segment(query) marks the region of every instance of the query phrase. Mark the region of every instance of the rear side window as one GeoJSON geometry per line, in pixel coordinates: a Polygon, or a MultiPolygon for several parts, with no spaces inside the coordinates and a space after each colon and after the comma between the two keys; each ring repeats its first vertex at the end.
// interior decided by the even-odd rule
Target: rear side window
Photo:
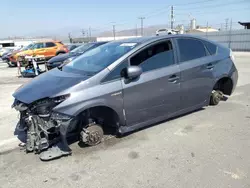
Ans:
{"type": "Polygon", "coordinates": [[[177,41],[180,53],[180,62],[188,61],[190,60],[197,59],[202,57],[207,56],[205,48],[202,42],[198,40],[192,39],[177,39],[177,41]]]}
{"type": "Polygon", "coordinates": [[[217,48],[219,48],[215,45],[209,42],[205,41],[203,41],[203,42],[210,54],[211,55],[215,55],[217,52],[217,48]]]}
{"type": "Polygon", "coordinates": [[[131,65],[141,66],[143,71],[144,72],[156,69],[165,67],[174,64],[174,58],[172,45],[170,41],[165,41],[167,42],[162,42],[151,46],[147,48],[140,52],[129,60],[131,65]]]}
{"type": "Polygon", "coordinates": [[[44,43],[38,43],[34,44],[35,45],[31,48],[35,49],[39,49],[44,48],[44,43]]]}
{"type": "Polygon", "coordinates": [[[57,46],[52,42],[46,42],[46,48],[57,46]]]}

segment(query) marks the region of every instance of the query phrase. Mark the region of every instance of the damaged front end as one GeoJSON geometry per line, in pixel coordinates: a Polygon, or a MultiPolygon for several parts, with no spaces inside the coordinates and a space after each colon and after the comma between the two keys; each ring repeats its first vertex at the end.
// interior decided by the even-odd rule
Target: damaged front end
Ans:
{"type": "Polygon", "coordinates": [[[16,99],[15,100],[12,106],[15,109],[20,112],[20,123],[18,129],[26,131],[26,152],[35,152],[40,154],[40,160],[49,160],[61,157],[72,153],[68,145],[67,140],[68,133],[69,133],[76,129],[77,121],[75,117],[70,116],[53,111],[54,107],[61,103],[69,97],[69,95],[60,96],[60,97],[52,98],[47,98],[38,100],[30,104],[26,104],[16,99]]]}

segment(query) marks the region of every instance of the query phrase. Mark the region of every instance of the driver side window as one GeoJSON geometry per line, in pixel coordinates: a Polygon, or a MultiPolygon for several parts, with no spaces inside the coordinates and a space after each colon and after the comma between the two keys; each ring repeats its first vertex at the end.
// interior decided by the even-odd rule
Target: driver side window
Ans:
{"type": "Polygon", "coordinates": [[[130,65],[133,66],[141,66],[143,72],[149,71],[161,68],[175,64],[174,63],[174,57],[172,45],[171,41],[166,41],[152,45],[149,47],[143,50],[134,56],[130,59],[130,65]]]}

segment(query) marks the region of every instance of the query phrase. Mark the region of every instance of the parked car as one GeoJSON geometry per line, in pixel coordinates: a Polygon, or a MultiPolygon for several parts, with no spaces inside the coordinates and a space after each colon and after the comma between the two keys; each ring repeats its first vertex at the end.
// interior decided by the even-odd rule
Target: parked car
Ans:
{"type": "Polygon", "coordinates": [[[48,41],[44,42],[38,42],[34,43],[30,49],[22,51],[16,54],[16,59],[19,59],[19,61],[23,62],[26,55],[27,56],[35,56],[37,55],[44,56],[46,60],[47,60],[57,55],[60,55],[69,52],[69,51],[66,46],[62,43],[58,41],[48,41]]]}
{"type": "Polygon", "coordinates": [[[156,36],[163,35],[167,35],[165,34],[169,35],[174,34],[178,34],[178,30],[170,29],[163,28],[165,29],[160,29],[156,31],[156,36]]]}
{"type": "Polygon", "coordinates": [[[69,51],[71,51],[78,47],[82,45],[83,44],[68,44],[66,45],[69,51]]]}
{"type": "Polygon", "coordinates": [[[231,50],[221,45],[208,40],[186,35],[164,35],[166,36],[128,39],[120,41],[115,41],[105,44],[85,53],[60,69],[54,69],[45,73],[18,89],[13,95],[15,99],[13,107],[20,112],[20,129],[24,127],[27,129],[27,141],[26,150],[41,152],[40,157],[43,161],[71,154],[66,137],[74,135],[87,145],[95,145],[100,143],[107,130],[112,130],[116,133],[123,134],[161,121],[170,118],[196,110],[208,105],[217,105],[224,95],[231,95],[237,84],[238,76],[231,50]],[[60,138],[56,145],[52,146],[59,134],[60,138]]]}
{"type": "Polygon", "coordinates": [[[17,61],[18,53],[24,51],[26,51],[32,48],[34,44],[33,43],[29,44],[29,45],[15,50],[9,55],[8,56],[7,62],[10,68],[11,67],[16,67],[17,65],[17,61]]]}
{"type": "Polygon", "coordinates": [[[66,61],[70,62],[72,60],[82,54],[88,51],[106,43],[107,42],[90,42],[92,43],[87,43],[80,46],[76,48],[68,53],[58,56],[52,58],[48,61],[46,65],[47,65],[47,69],[49,70],[53,68],[57,67],[64,63],[66,61]]]}
{"type": "Polygon", "coordinates": [[[10,48],[2,48],[0,51],[0,58],[2,58],[2,56],[11,51],[13,50],[10,48]]]}
{"type": "Polygon", "coordinates": [[[1,58],[4,62],[8,62],[9,60],[10,55],[11,57],[12,51],[8,52],[3,53],[3,54],[1,58]]]}

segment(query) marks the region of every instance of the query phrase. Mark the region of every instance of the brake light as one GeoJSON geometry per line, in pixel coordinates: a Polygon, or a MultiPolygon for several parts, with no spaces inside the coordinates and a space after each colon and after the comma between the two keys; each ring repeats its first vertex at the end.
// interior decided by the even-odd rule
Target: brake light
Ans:
{"type": "Polygon", "coordinates": [[[69,52],[68,48],[65,46],[63,46],[63,49],[66,53],[69,52]]]}

